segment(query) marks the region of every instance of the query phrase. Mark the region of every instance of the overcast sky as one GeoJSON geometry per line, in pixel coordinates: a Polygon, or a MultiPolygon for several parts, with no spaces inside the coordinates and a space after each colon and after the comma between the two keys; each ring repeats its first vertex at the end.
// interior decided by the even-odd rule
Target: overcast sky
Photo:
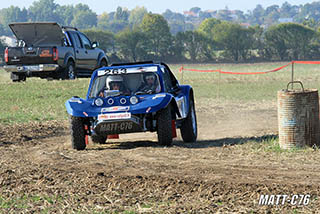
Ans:
{"type": "MultiPolygon", "coordinates": [[[[98,14],[100,14],[105,11],[108,12],[115,11],[118,6],[125,7],[130,10],[138,6],[145,6],[147,10],[156,13],[163,13],[167,8],[175,12],[182,12],[188,10],[193,7],[199,7],[203,10],[214,10],[223,9],[227,6],[231,10],[238,9],[244,11],[250,10],[254,9],[257,4],[261,4],[265,8],[274,4],[281,5],[287,0],[191,0],[125,0],[67,0],[69,1],[61,0],[55,0],[55,2],[61,5],[70,4],[76,4],[80,3],[87,4],[92,10],[98,14]]],[[[12,5],[27,8],[31,5],[34,0],[1,0],[0,8],[6,8],[12,5]]],[[[297,5],[309,3],[314,2],[310,0],[288,0],[286,1],[292,5],[297,5]]]]}

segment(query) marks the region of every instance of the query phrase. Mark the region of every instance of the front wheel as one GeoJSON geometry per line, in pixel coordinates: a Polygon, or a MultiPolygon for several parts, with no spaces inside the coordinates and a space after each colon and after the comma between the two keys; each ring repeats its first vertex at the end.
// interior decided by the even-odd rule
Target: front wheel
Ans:
{"type": "Polygon", "coordinates": [[[171,110],[170,105],[164,109],[162,109],[159,113],[157,121],[157,127],[158,143],[161,145],[167,146],[171,146],[172,144],[172,123],[171,110]]]}
{"type": "Polygon", "coordinates": [[[100,65],[99,63],[99,68],[104,67],[106,67],[108,64],[106,60],[101,60],[100,65]]]}
{"type": "Polygon", "coordinates": [[[85,130],[82,118],[71,116],[70,119],[70,126],[71,140],[72,148],[78,150],[83,150],[86,148],[85,137],[85,130]]]}
{"type": "Polygon", "coordinates": [[[184,120],[181,125],[180,131],[184,142],[195,142],[197,138],[197,122],[195,108],[193,94],[191,97],[190,95],[189,108],[188,114],[187,116],[184,120]]]}

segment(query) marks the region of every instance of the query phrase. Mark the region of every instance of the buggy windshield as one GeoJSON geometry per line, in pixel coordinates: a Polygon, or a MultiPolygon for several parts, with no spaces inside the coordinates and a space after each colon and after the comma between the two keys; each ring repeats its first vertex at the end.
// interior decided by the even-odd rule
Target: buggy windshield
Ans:
{"type": "Polygon", "coordinates": [[[121,93],[117,94],[129,96],[130,95],[147,94],[160,93],[161,89],[159,82],[159,78],[156,72],[138,72],[136,73],[112,74],[108,74],[96,77],[91,88],[90,95],[88,95],[92,98],[99,97],[104,97],[108,96],[108,91],[117,90],[121,93]]]}

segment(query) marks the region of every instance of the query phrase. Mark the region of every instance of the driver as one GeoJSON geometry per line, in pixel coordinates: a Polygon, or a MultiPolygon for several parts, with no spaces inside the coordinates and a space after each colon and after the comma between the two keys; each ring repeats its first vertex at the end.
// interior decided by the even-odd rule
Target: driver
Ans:
{"type": "Polygon", "coordinates": [[[123,88],[123,77],[122,77],[118,75],[111,75],[107,77],[106,82],[106,86],[107,90],[119,90],[123,88]]]}
{"type": "Polygon", "coordinates": [[[99,94],[100,97],[104,97],[104,90],[119,90],[121,94],[125,93],[125,94],[129,92],[126,90],[125,89],[123,79],[123,77],[118,75],[109,75],[106,80],[106,86],[99,94]]]}
{"type": "Polygon", "coordinates": [[[139,89],[139,91],[143,91],[151,94],[152,93],[156,92],[156,93],[160,92],[160,87],[157,83],[157,78],[155,74],[151,73],[148,73],[144,75],[144,83],[139,89]]]}

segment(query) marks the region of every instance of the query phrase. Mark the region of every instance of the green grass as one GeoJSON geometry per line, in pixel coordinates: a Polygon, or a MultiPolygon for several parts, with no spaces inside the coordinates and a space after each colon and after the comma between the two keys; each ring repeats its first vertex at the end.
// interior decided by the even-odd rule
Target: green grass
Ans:
{"type": "MultiPolygon", "coordinates": [[[[75,95],[85,97],[87,89],[89,83],[89,79],[81,79],[74,81],[50,81],[34,78],[30,78],[24,83],[11,83],[11,81],[4,82],[0,81],[0,95],[1,99],[0,112],[0,123],[4,124],[28,122],[33,121],[62,120],[67,118],[66,110],[64,104],[65,101],[75,95]]],[[[4,74],[0,70],[0,74],[4,74]]]]}
{"type": "MultiPolygon", "coordinates": [[[[71,81],[49,81],[36,78],[28,78],[25,83],[12,83],[7,72],[0,70],[0,124],[22,123],[32,121],[64,120],[68,118],[64,104],[66,100],[75,95],[85,97],[89,82],[88,78],[71,81]]],[[[202,73],[187,71],[183,72],[183,75],[177,71],[183,65],[179,64],[168,65],[174,72],[181,84],[191,84],[194,88],[196,99],[198,101],[210,99],[224,101],[258,102],[265,101],[276,101],[277,97],[277,91],[286,88],[287,83],[291,80],[291,66],[277,72],[273,73],[257,75],[233,75],[214,73],[202,73]]],[[[185,64],[183,68],[191,68],[207,70],[220,69],[224,71],[247,72],[268,71],[286,64],[288,62],[280,62],[276,63],[235,64],[185,64]]],[[[295,79],[303,82],[305,88],[318,88],[320,80],[320,65],[299,65],[295,64],[295,79]]]]}
{"type": "Polygon", "coordinates": [[[309,147],[305,147],[297,148],[299,147],[294,147],[290,149],[282,149],[279,144],[279,140],[278,137],[271,137],[264,140],[249,140],[243,141],[244,145],[240,145],[242,146],[240,147],[246,151],[250,151],[259,154],[274,154],[290,156],[293,155],[305,154],[306,155],[314,153],[315,150],[319,150],[320,149],[315,147],[311,148],[309,147]]]}
{"type": "MultiPolygon", "coordinates": [[[[12,197],[5,198],[0,196],[0,212],[1,214],[8,213],[9,209],[10,211],[15,210],[16,213],[25,212],[25,210],[31,210],[36,208],[37,210],[36,214],[37,213],[56,213],[56,208],[60,206],[65,205],[64,202],[66,199],[64,195],[64,197],[55,195],[48,196],[48,195],[41,196],[37,195],[24,195],[20,196],[12,197]]],[[[91,211],[83,212],[79,207],[79,211],[75,210],[72,209],[74,208],[67,207],[65,211],[68,213],[89,213],[100,214],[104,213],[105,214],[110,212],[107,210],[101,210],[103,211],[93,208],[89,210],[91,211]]],[[[132,211],[128,212],[126,213],[136,213],[132,211]]]]}

